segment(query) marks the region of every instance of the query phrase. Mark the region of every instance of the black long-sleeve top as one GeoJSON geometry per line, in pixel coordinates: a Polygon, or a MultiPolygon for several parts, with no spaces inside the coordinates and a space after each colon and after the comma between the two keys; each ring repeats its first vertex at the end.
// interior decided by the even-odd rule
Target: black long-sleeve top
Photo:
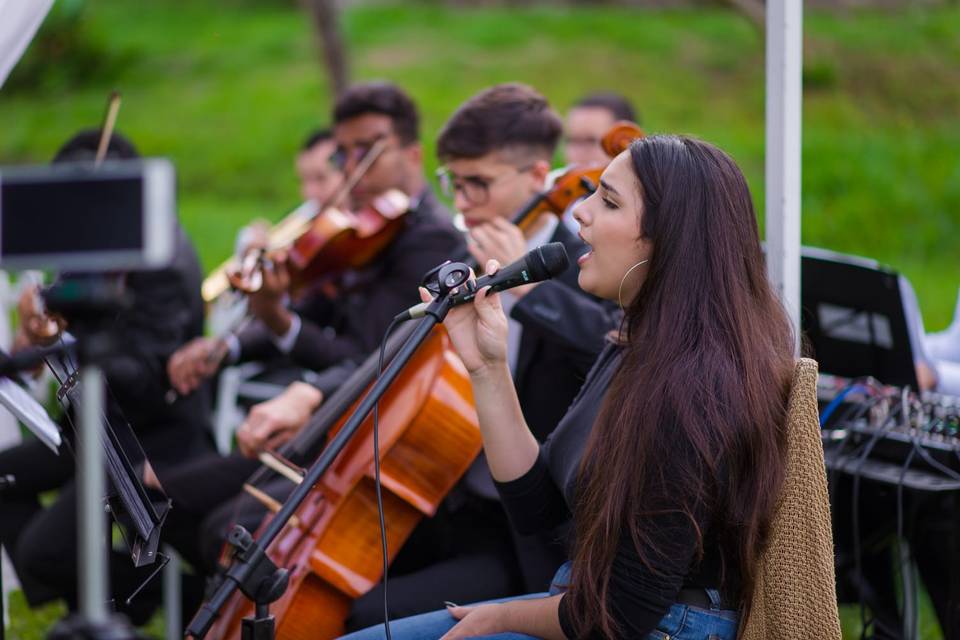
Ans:
{"type": "MultiPolygon", "coordinates": [[[[681,589],[691,587],[720,588],[723,576],[726,595],[735,597],[739,581],[735,563],[727,563],[725,575],[718,545],[711,527],[712,515],[706,505],[694,506],[694,517],[700,530],[704,532],[703,554],[699,559],[694,523],[676,509],[678,503],[649,506],[646,511],[663,513],[648,518],[644,524],[652,549],[644,549],[644,556],[650,560],[650,567],[643,562],[629,535],[628,522],[624,521],[621,541],[613,561],[608,604],[623,637],[645,637],[657,624],[675,602],[681,589]]],[[[521,478],[496,485],[512,522],[521,533],[527,534],[553,527],[571,518],[581,460],[587,441],[605,394],[622,358],[622,348],[609,344],[600,355],[578,396],[561,422],[543,445],[534,466],[521,478]]],[[[575,638],[581,635],[573,623],[570,608],[570,598],[563,596],[559,606],[560,623],[567,637],[575,638]]],[[[678,443],[675,459],[671,459],[671,466],[685,464],[685,458],[693,452],[678,443]]]]}

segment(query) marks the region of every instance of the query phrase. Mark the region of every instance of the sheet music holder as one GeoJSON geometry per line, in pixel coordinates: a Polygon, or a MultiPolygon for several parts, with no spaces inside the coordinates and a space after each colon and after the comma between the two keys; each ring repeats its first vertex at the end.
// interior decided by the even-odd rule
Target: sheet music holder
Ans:
{"type": "MultiPolygon", "coordinates": [[[[150,564],[156,560],[162,524],[169,508],[169,500],[157,506],[152,502],[141,482],[141,475],[132,463],[117,434],[117,429],[132,430],[128,423],[112,424],[105,412],[101,412],[102,429],[101,438],[107,469],[109,501],[115,514],[125,513],[129,517],[135,536],[128,540],[134,565],[138,567],[150,564]]],[[[46,363],[62,386],[57,393],[58,400],[65,405],[69,404],[77,412],[80,405],[79,373],[71,360],[63,355],[47,358],[46,363]]],[[[74,340],[71,335],[64,333],[64,341],[67,345],[74,340]]],[[[130,440],[136,442],[135,437],[131,436],[130,440]]]]}
{"type": "Polygon", "coordinates": [[[818,360],[822,372],[849,378],[872,376],[885,384],[918,388],[908,323],[900,286],[899,274],[871,260],[804,246],[801,259],[801,321],[803,333],[813,350],[812,356],[818,360]]]}
{"type": "Polygon", "coordinates": [[[8,410],[42,442],[55,453],[59,455],[59,448],[62,442],[60,430],[57,424],[53,422],[42,405],[21,386],[9,378],[0,378],[0,404],[8,410]]]}
{"type": "MultiPolygon", "coordinates": [[[[128,537],[133,562],[137,567],[150,564],[156,559],[161,527],[169,506],[169,500],[155,506],[143,486],[137,469],[131,460],[116,430],[125,430],[127,443],[137,443],[129,423],[112,423],[105,412],[101,412],[101,425],[100,440],[104,453],[108,480],[107,495],[114,515],[124,514],[130,518],[127,530],[134,534],[128,537]]],[[[43,443],[57,453],[63,441],[60,427],[52,421],[44,408],[27,391],[11,378],[0,377],[0,404],[8,409],[30,429],[43,443]]],[[[71,406],[77,412],[80,405],[80,390],[77,370],[71,357],[64,353],[46,355],[43,360],[61,386],[57,392],[57,399],[64,407],[71,406]]],[[[69,351],[76,341],[69,333],[64,333],[59,346],[64,351],[69,351]]],[[[11,358],[0,349],[0,356],[8,362],[11,358]]]]}

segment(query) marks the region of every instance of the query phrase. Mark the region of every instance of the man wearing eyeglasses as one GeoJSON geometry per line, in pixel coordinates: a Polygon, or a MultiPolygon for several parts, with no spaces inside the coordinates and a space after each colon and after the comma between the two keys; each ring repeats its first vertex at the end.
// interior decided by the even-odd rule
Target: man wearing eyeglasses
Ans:
{"type": "Polygon", "coordinates": [[[418,302],[417,287],[425,273],[448,258],[463,253],[464,240],[429,187],[423,173],[417,108],[406,93],[390,83],[370,83],[353,86],[337,102],[334,109],[335,162],[354,183],[348,195],[353,209],[364,206],[385,191],[396,188],[410,197],[410,210],[403,215],[404,226],[392,243],[365,267],[348,270],[337,278],[335,296],[318,289],[294,306],[287,305],[289,278],[282,254],[273,256],[275,270],[264,276],[264,286],[250,301],[258,319],[237,335],[226,338],[226,345],[216,345],[213,339],[202,339],[192,348],[200,361],[196,375],[185,377],[180,393],[187,393],[221,365],[204,360],[216,348],[227,352],[226,362],[286,355],[296,364],[315,373],[309,382],[295,382],[278,396],[253,408],[236,434],[240,452],[223,459],[197,461],[164,479],[164,488],[173,502],[184,531],[171,540],[195,566],[212,568],[229,525],[237,519],[251,529],[257,526],[263,510],[238,511],[234,501],[248,475],[260,465],[255,455],[280,446],[295,436],[328,394],[344,381],[360,360],[377,348],[390,321],[397,313],[418,302]],[[205,535],[197,536],[197,524],[206,517],[205,535]],[[367,165],[362,177],[356,178],[357,166],[367,165]],[[242,519],[252,514],[253,522],[242,519]]]}
{"type": "MultiPolygon", "coordinates": [[[[481,266],[493,258],[506,265],[546,242],[563,242],[573,261],[586,250],[583,244],[552,215],[544,215],[523,232],[509,220],[533,197],[544,189],[562,123],[545,98],[529,86],[516,83],[496,85],[472,97],[453,114],[441,132],[437,144],[439,158],[444,164],[438,175],[446,195],[452,199],[468,232],[468,248],[481,266]]],[[[554,572],[565,559],[559,531],[552,536],[519,536],[512,531],[482,455],[444,502],[435,517],[419,526],[399,552],[390,575],[388,603],[391,617],[401,617],[437,608],[437,603],[447,599],[462,604],[547,588],[554,572]]],[[[508,359],[525,417],[534,435],[542,441],[553,430],[579,389],[593,360],[602,348],[606,332],[616,325],[611,310],[579,289],[575,265],[555,279],[504,291],[500,297],[509,320],[508,359]]],[[[379,586],[355,601],[347,626],[352,630],[383,622],[383,590],[379,586]]]]}
{"type": "MultiPolygon", "coordinates": [[[[188,394],[225,364],[286,355],[295,365],[318,372],[339,364],[360,359],[376,347],[392,316],[407,306],[424,272],[457,253],[463,241],[450,222],[450,215],[432,193],[423,174],[422,149],[418,141],[419,117],[414,103],[401,89],[389,83],[371,83],[353,86],[335,104],[333,140],[337,148],[331,159],[353,183],[347,198],[351,209],[360,209],[388,190],[397,189],[410,197],[410,209],[404,216],[405,226],[392,243],[368,267],[348,271],[338,278],[336,299],[316,291],[292,308],[288,303],[290,279],[284,251],[271,254],[272,269],[265,269],[262,288],[249,296],[251,310],[258,320],[236,335],[219,338],[201,338],[182,347],[171,359],[169,368],[172,383],[180,394],[188,394]]],[[[243,451],[252,455],[267,446],[278,446],[290,435],[281,423],[262,425],[260,409],[250,417],[237,434],[243,451]]],[[[320,398],[315,390],[300,386],[296,391],[298,399],[309,397],[318,405],[320,398]]],[[[331,377],[336,383],[343,378],[342,373],[331,377]]]]}

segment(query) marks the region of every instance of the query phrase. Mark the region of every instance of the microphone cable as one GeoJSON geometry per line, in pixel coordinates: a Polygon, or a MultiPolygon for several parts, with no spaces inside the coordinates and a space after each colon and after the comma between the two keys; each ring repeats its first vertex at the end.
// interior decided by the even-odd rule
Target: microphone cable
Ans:
{"type": "MultiPolygon", "coordinates": [[[[383,566],[383,607],[385,634],[387,640],[392,640],[389,617],[387,585],[388,579],[388,551],[381,482],[379,432],[379,398],[373,408],[373,435],[374,457],[375,485],[377,505],[380,528],[381,547],[383,566]]],[[[387,327],[380,345],[377,371],[375,381],[380,379],[384,365],[386,343],[389,337],[400,321],[395,317],[387,327]]]]}

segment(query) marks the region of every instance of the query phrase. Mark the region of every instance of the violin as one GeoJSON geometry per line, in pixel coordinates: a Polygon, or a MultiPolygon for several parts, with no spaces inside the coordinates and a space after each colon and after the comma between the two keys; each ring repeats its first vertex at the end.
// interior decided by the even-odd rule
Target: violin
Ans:
{"type": "MultiPolygon", "coordinates": [[[[557,178],[548,190],[533,197],[513,218],[513,223],[525,231],[543,214],[548,213],[560,216],[580,199],[591,194],[597,187],[605,165],[592,165],[594,166],[571,167],[557,178]]],[[[603,136],[601,144],[606,153],[612,158],[625,151],[634,140],[644,137],[644,133],[637,124],[626,120],[616,122],[603,136]]]]}
{"type": "Polygon", "coordinates": [[[386,148],[386,140],[378,140],[339,189],[324,203],[307,202],[292,212],[269,231],[266,246],[257,247],[241,256],[218,267],[203,283],[202,294],[204,300],[211,302],[227,291],[231,285],[245,294],[254,293],[262,286],[262,269],[270,266],[268,253],[286,248],[291,276],[291,287],[295,293],[315,283],[317,278],[335,275],[345,270],[363,267],[371,262],[388,246],[403,227],[402,215],[409,209],[409,197],[398,190],[389,190],[373,200],[369,205],[352,211],[339,205],[386,148]]]}
{"type": "MultiPolygon", "coordinates": [[[[357,433],[266,552],[276,565],[290,570],[289,585],[283,596],[270,606],[277,639],[288,640],[335,638],[342,635],[351,602],[368,591],[382,578],[382,564],[377,549],[380,532],[373,479],[372,417],[368,417],[357,433]]],[[[432,515],[444,497],[471,464],[482,446],[469,377],[442,327],[436,328],[380,402],[381,466],[388,559],[392,559],[422,517],[432,515]]],[[[317,455],[327,437],[339,430],[375,379],[380,352],[375,352],[327,399],[302,431],[281,449],[281,455],[261,454],[263,464],[244,489],[262,502],[270,513],[279,511],[279,504],[254,486],[270,469],[296,483],[303,472],[285,460],[303,463],[317,455]]],[[[587,167],[568,170],[548,190],[534,197],[512,219],[523,229],[545,213],[561,216],[568,207],[594,190],[604,167],[587,167]]],[[[242,618],[253,613],[253,605],[237,592],[228,602],[208,636],[214,638],[239,638],[242,618]]],[[[643,133],[636,126],[616,128],[608,152],[618,153],[643,133]]],[[[386,343],[385,360],[390,361],[418,325],[411,322],[401,326],[386,343]]],[[[269,513],[258,531],[263,532],[272,517],[269,513]]],[[[466,254],[457,258],[470,264],[474,261],[466,254]]]]}

